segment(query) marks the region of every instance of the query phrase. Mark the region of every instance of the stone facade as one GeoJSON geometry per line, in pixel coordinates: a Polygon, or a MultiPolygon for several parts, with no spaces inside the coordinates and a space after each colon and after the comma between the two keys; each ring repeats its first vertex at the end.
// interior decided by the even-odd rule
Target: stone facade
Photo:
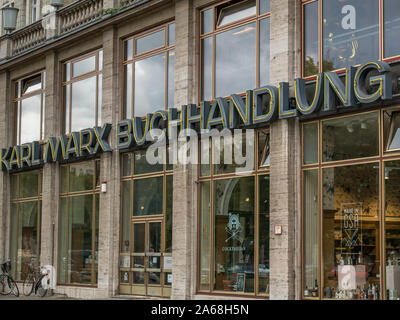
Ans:
{"type": "MultiPolygon", "coordinates": [[[[216,2],[209,0],[150,0],[114,16],[47,42],[42,46],[0,61],[0,148],[12,145],[12,138],[11,81],[35,71],[46,68],[46,128],[45,137],[60,135],[61,90],[60,75],[60,62],[101,47],[104,51],[102,106],[102,121],[114,124],[121,119],[121,39],[173,19],[176,25],[175,64],[175,106],[198,102],[199,44],[197,36],[199,29],[199,18],[198,9],[216,2]]],[[[271,264],[271,299],[294,299],[300,296],[300,169],[300,132],[298,120],[280,120],[271,125],[271,222],[270,260],[271,264]],[[273,230],[275,224],[283,225],[283,234],[275,236],[273,230]]],[[[177,164],[174,168],[173,221],[173,269],[172,299],[216,299],[211,295],[200,295],[196,293],[197,271],[197,167],[177,164]]],[[[55,292],[78,298],[102,298],[118,295],[119,274],[120,202],[120,153],[101,154],[100,180],[107,183],[107,193],[100,193],[99,252],[98,283],[97,287],[57,286],[55,292]]],[[[297,0],[271,0],[271,40],[270,81],[273,86],[281,81],[290,81],[300,74],[300,6],[297,0]]],[[[41,239],[41,264],[57,265],[58,256],[59,164],[45,164],[43,168],[43,197],[41,239]]],[[[9,174],[0,172],[0,260],[8,259],[10,214],[9,185],[9,174]]],[[[18,28],[29,24],[24,0],[14,0],[14,6],[20,8],[18,28]]],[[[117,7],[118,2],[111,0],[103,0],[103,8],[117,7]]],[[[116,131],[112,131],[109,141],[114,145],[116,131]]],[[[47,4],[50,0],[40,0],[40,6],[47,4]]]]}

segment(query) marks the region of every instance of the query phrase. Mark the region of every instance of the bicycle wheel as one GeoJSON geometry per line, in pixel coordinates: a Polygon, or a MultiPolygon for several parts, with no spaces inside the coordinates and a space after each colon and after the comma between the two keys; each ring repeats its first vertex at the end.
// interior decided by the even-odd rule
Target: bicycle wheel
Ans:
{"type": "Polygon", "coordinates": [[[0,277],[0,294],[3,295],[9,295],[11,293],[11,289],[7,280],[7,276],[5,274],[1,274],[0,277]]]}
{"type": "Polygon", "coordinates": [[[29,273],[23,284],[23,293],[25,296],[29,296],[32,294],[34,287],[35,282],[34,275],[31,273],[29,273]]]}
{"type": "Polygon", "coordinates": [[[43,285],[43,281],[47,281],[46,282],[49,280],[45,277],[41,277],[39,280],[39,281],[37,289],[37,294],[41,297],[47,296],[46,295],[48,291],[48,289],[45,289],[43,285]]]}
{"type": "Polygon", "coordinates": [[[19,291],[18,287],[16,283],[12,277],[8,275],[7,281],[10,288],[11,288],[11,292],[9,292],[13,294],[17,297],[19,297],[19,291]]]}

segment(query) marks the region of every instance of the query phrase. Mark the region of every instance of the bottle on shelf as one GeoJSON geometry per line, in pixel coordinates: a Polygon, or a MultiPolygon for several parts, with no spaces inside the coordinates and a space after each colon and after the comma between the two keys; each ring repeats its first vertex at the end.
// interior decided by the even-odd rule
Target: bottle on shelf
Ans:
{"type": "Polygon", "coordinates": [[[307,286],[305,287],[304,296],[307,297],[309,296],[309,291],[307,286]]]}

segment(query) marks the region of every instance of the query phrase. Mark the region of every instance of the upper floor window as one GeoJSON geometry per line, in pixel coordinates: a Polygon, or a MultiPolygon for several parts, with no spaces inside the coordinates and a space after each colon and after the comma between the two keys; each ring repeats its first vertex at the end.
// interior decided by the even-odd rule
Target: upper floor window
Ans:
{"type": "Polygon", "coordinates": [[[201,100],[211,100],[216,97],[227,96],[233,93],[240,93],[269,83],[269,68],[270,52],[269,48],[270,38],[270,0],[252,0],[240,1],[232,0],[217,4],[206,8],[200,12],[201,28],[201,100]]]}
{"type": "Polygon", "coordinates": [[[310,76],[320,72],[342,69],[347,67],[362,64],[374,60],[382,60],[392,58],[400,54],[400,43],[395,39],[400,27],[400,8],[398,0],[332,0],[328,1],[316,0],[303,3],[303,76],[310,76]]]}
{"type": "Polygon", "coordinates": [[[175,52],[174,48],[175,42],[175,23],[170,23],[151,31],[136,35],[124,41],[124,114],[125,118],[130,118],[133,116],[145,116],[147,113],[174,106],[174,70],[175,52]]]}
{"type": "Polygon", "coordinates": [[[31,19],[32,23],[38,20],[39,18],[40,8],[39,1],[41,0],[31,0],[31,19]]]}
{"type": "Polygon", "coordinates": [[[43,72],[18,80],[14,82],[14,97],[13,101],[15,118],[15,142],[18,144],[41,140],[44,136],[44,122],[45,100],[45,72],[43,72]]]}
{"type": "Polygon", "coordinates": [[[91,53],[71,60],[64,63],[63,68],[63,85],[64,126],[66,133],[101,125],[102,84],[102,76],[103,54],[101,49],[91,53]]]}

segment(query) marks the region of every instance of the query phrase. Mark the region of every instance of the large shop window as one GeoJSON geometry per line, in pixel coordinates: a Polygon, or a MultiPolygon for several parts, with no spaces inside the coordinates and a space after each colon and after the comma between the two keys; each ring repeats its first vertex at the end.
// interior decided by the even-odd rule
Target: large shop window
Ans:
{"type": "Polygon", "coordinates": [[[68,61],[63,64],[63,81],[62,86],[64,118],[64,132],[68,133],[96,126],[101,126],[102,85],[103,50],[97,51],[68,61]]]}
{"type": "MultiPolygon", "coordinates": [[[[232,169],[239,166],[235,164],[215,164],[211,166],[203,164],[200,169],[200,187],[198,231],[199,235],[198,270],[198,292],[225,293],[241,295],[253,295],[268,297],[269,293],[269,192],[270,188],[269,169],[269,142],[269,135],[267,130],[261,130],[255,137],[259,152],[255,154],[256,167],[252,172],[235,176],[232,169]]],[[[215,149],[217,143],[210,143],[211,149],[215,149]]],[[[219,155],[224,154],[222,148],[219,155]]],[[[221,146],[225,145],[221,141],[221,146]]]]}
{"type": "Polygon", "coordinates": [[[11,273],[15,280],[24,280],[32,268],[38,267],[40,258],[40,236],[42,193],[41,189],[42,177],[42,172],[39,170],[11,175],[11,204],[10,247],[11,273]]]}
{"type": "Polygon", "coordinates": [[[171,293],[172,277],[172,212],[173,182],[172,167],[168,165],[150,165],[146,160],[146,150],[122,154],[121,209],[120,268],[120,294],[134,294],[170,297],[171,293]]]}
{"type": "Polygon", "coordinates": [[[398,198],[399,172],[399,153],[397,148],[389,149],[396,144],[397,118],[398,109],[375,111],[355,115],[303,123],[303,212],[302,216],[303,230],[302,244],[303,252],[303,298],[346,299],[397,299],[400,295],[400,288],[398,280],[400,275],[400,203],[398,198]],[[381,142],[389,148],[384,150],[381,146],[381,142]]]}
{"type": "Polygon", "coordinates": [[[331,0],[327,1],[317,0],[303,3],[303,76],[311,76],[323,71],[338,70],[349,66],[362,64],[374,60],[382,60],[400,56],[400,44],[396,39],[400,26],[400,8],[398,0],[331,0]]]}
{"type": "Polygon", "coordinates": [[[270,38],[270,20],[269,15],[270,7],[269,0],[249,0],[245,1],[228,1],[206,8],[200,12],[201,18],[201,100],[211,100],[216,97],[227,96],[233,93],[241,93],[251,89],[269,84],[269,62],[270,52],[269,48],[270,38]]]}
{"type": "Polygon", "coordinates": [[[96,285],[98,277],[99,209],[99,161],[96,160],[61,166],[60,204],[59,227],[59,251],[58,274],[58,283],[63,284],[73,284],[96,285]]]}
{"type": "Polygon", "coordinates": [[[45,77],[46,73],[44,72],[18,80],[14,82],[14,97],[13,101],[14,109],[14,117],[15,121],[14,125],[15,129],[15,134],[14,138],[16,144],[21,144],[34,141],[39,141],[44,138],[45,100],[45,77]]]}
{"type": "Polygon", "coordinates": [[[149,113],[162,109],[166,109],[174,106],[174,72],[175,52],[174,48],[175,44],[175,23],[170,23],[151,31],[136,35],[124,41],[124,60],[123,64],[124,72],[124,114],[125,118],[130,118],[134,116],[144,116],[149,113]]]}

